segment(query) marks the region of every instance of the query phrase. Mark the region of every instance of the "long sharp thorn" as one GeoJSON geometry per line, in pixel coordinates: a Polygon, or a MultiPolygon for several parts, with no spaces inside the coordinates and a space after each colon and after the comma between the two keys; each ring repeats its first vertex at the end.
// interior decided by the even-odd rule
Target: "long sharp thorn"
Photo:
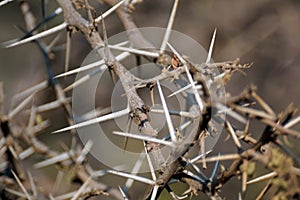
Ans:
{"type": "Polygon", "coordinates": [[[181,197],[176,195],[175,192],[171,189],[169,185],[166,185],[166,189],[170,195],[171,195],[174,200],[178,200],[185,199],[189,196],[187,194],[183,196],[181,196],[181,197]]]}
{"type": "Polygon", "coordinates": [[[291,120],[286,124],[285,123],[284,128],[286,128],[287,129],[292,127],[298,124],[299,122],[300,124],[300,115],[291,120]]]}
{"type": "MultiPolygon", "coordinates": [[[[138,55],[151,57],[156,58],[160,55],[159,54],[155,52],[152,52],[144,50],[137,49],[129,47],[118,46],[114,45],[108,45],[109,48],[112,49],[126,52],[138,55]]],[[[102,46],[101,44],[100,47],[102,46]]]]}
{"type": "Polygon", "coordinates": [[[26,196],[27,195],[25,195],[21,192],[8,188],[5,188],[5,192],[6,191],[12,194],[22,198],[27,199],[26,196]]]}
{"type": "Polygon", "coordinates": [[[63,200],[70,199],[77,193],[77,189],[76,191],[71,192],[58,196],[57,196],[53,199],[58,200],[63,200]]]}
{"type": "Polygon", "coordinates": [[[279,174],[276,172],[272,172],[261,176],[248,181],[247,184],[251,184],[259,182],[273,178],[277,176],[279,174]]]}
{"type": "Polygon", "coordinates": [[[49,21],[54,18],[58,15],[62,13],[62,9],[60,7],[58,8],[52,13],[41,21],[33,28],[25,34],[25,35],[18,39],[15,39],[8,41],[2,43],[2,46],[7,46],[14,43],[21,41],[27,38],[31,37],[34,31],[38,30],[39,26],[40,27],[49,21]]]}
{"type": "Polygon", "coordinates": [[[177,9],[179,0],[175,0],[173,6],[169,20],[166,31],[164,37],[163,41],[161,45],[160,52],[160,54],[163,54],[167,46],[173,25],[176,14],[177,9]]]}
{"type": "Polygon", "coordinates": [[[123,116],[129,113],[129,108],[126,108],[126,109],[116,112],[112,113],[102,116],[83,122],[67,127],[53,132],[54,133],[58,133],[71,130],[74,129],[86,126],[97,123],[102,122],[113,119],[119,117],[123,116]]]}
{"type": "Polygon", "coordinates": [[[12,0],[4,0],[0,2],[0,7],[8,3],[14,1],[12,0]]]}
{"type": "Polygon", "coordinates": [[[230,108],[229,108],[222,104],[218,103],[217,102],[216,106],[220,112],[223,112],[230,116],[236,120],[244,124],[248,123],[247,122],[247,120],[241,115],[234,111],[230,108]]]}
{"type": "Polygon", "coordinates": [[[265,187],[264,187],[256,198],[256,200],[261,200],[263,197],[267,192],[273,185],[273,181],[271,180],[269,181],[268,182],[265,187]]]}
{"type": "Polygon", "coordinates": [[[93,141],[92,140],[88,140],[88,141],[85,145],[79,157],[77,157],[77,161],[78,163],[82,163],[84,160],[86,156],[90,151],[93,145],[93,141]]]}
{"type": "MultiPolygon", "coordinates": [[[[192,87],[192,85],[190,84],[187,85],[174,92],[168,96],[168,98],[178,94],[192,87]]],[[[198,83],[196,81],[195,80],[194,84],[198,83]]]]}
{"type": "Polygon", "coordinates": [[[33,194],[34,197],[37,198],[38,192],[35,184],[31,173],[29,172],[31,171],[28,171],[28,175],[30,184],[33,194]]]}
{"type": "Polygon", "coordinates": [[[238,149],[242,149],[240,148],[242,147],[240,142],[233,128],[229,122],[227,121],[226,120],[226,125],[231,136],[235,144],[238,148],[238,149]]]}
{"type": "Polygon", "coordinates": [[[157,85],[159,93],[163,107],[167,123],[171,138],[173,142],[176,142],[177,140],[175,132],[175,129],[172,122],[168,109],[163,93],[160,85],[159,81],[157,81],[157,85]]]}
{"type": "Polygon", "coordinates": [[[94,109],[93,109],[90,111],[88,111],[80,116],[77,117],[77,121],[84,121],[92,119],[100,116],[105,115],[111,112],[111,107],[109,107],[103,108],[99,107],[94,109]]]}
{"type": "MultiPolygon", "coordinates": [[[[60,39],[62,35],[62,33],[58,34],[57,33],[57,37],[56,35],[55,38],[47,45],[46,50],[48,52],[55,51],[56,46],[55,46],[60,39]]],[[[61,46],[63,46],[62,44],[61,46]]]]}
{"type": "Polygon", "coordinates": [[[94,70],[90,73],[86,75],[85,75],[74,82],[65,88],[64,89],[64,90],[62,91],[67,92],[77,87],[90,79],[91,77],[99,72],[100,72],[102,71],[98,68],[94,70]]]}
{"type": "Polygon", "coordinates": [[[139,140],[147,141],[156,143],[172,147],[176,146],[171,142],[160,139],[158,139],[154,137],[141,135],[129,133],[126,133],[117,131],[113,131],[113,134],[121,136],[133,138],[139,140]]]}
{"type": "Polygon", "coordinates": [[[23,98],[28,95],[31,95],[32,93],[36,93],[46,88],[47,88],[48,84],[48,82],[46,81],[44,81],[34,86],[19,93],[14,96],[13,99],[16,100],[23,98]]]}
{"type": "MultiPolygon", "coordinates": [[[[215,163],[213,170],[209,179],[211,181],[212,181],[216,174],[218,168],[219,162],[221,160],[217,160],[215,163]]],[[[218,157],[220,157],[220,153],[219,152],[218,157]]]]}
{"type": "MultiPolygon", "coordinates": [[[[105,63],[105,62],[102,58],[102,60],[80,67],[73,70],[69,71],[65,73],[60,74],[54,77],[55,78],[63,77],[69,75],[75,74],[81,72],[97,67],[101,70],[101,71],[106,69],[107,67],[108,66],[104,65],[105,63]]],[[[117,61],[120,61],[130,56],[130,53],[124,52],[115,57],[117,61]]]]}
{"type": "Polygon", "coordinates": [[[118,187],[121,193],[123,198],[125,199],[123,200],[129,200],[127,196],[121,187],[120,186],[118,187]]]}
{"type": "Polygon", "coordinates": [[[185,123],[180,125],[178,129],[179,131],[180,132],[181,132],[190,125],[192,124],[192,120],[190,120],[186,122],[185,123]]]}
{"type": "MultiPolygon", "coordinates": [[[[27,43],[32,41],[49,35],[57,32],[66,28],[67,27],[67,23],[64,22],[52,28],[35,35],[31,37],[29,37],[23,40],[7,45],[6,44],[6,48],[8,48],[23,44],[27,43]]],[[[116,4],[102,15],[95,19],[96,24],[97,23],[101,20],[105,18],[116,10],[119,6],[123,4],[125,0],[123,0],[116,4]]]]}
{"type": "Polygon", "coordinates": [[[206,62],[206,64],[210,63],[212,55],[212,53],[214,45],[216,34],[216,29],[214,29],[214,31],[212,39],[210,45],[209,50],[205,64],[206,62]]]}
{"type": "MultiPolygon", "coordinates": [[[[220,161],[223,160],[233,160],[241,158],[242,157],[238,154],[228,154],[226,155],[218,156],[210,157],[205,159],[206,162],[214,162],[220,160],[220,161]]],[[[197,160],[199,161],[195,161],[195,163],[200,163],[205,161],[203,160],[197,160]]]]}
{"type": "Polygon", "coordinates": [[[242,200],[242,196],[240,192],[238,194],[238,200],[242,200]]]}
{"type": "MultiPolygon", "coordinates": [[[[184,111],[170,110],[168,111],[170,115],[175,115],[183,117],[192,118],[193,118],[196,116],[192,113],[184,111]]],[[[164,110],[158,109],[151,109],[151,112],[154,113],[164,114],[164,110]]]]}
{"type": "Polygon", "coordinates": [[[171,44],[167,43],[169,47],[173,52],[179,59],[184,65],[185,70],[189,81],[192,86],[193,92],[196,99],[198,105],[199,105],[200,110],[201,112],[204,108],[204,106],[201,99],[199,94],[195,86],[194,81],[187,67],[187,63],[182,57],[174,48],[174,47],[171,46],[171,44]]]}
{"type": "MultiPolygon", "coordinates": [[[[242,192],[244,195],[247,188],[247,172],[248,171],[244,170],[242,172],[242,192]]],[[[246,160],[244,160],[245,165],[247,163],[249,162],[246,160]]]]}
{"type": "MultiPolygon", "coordinates": [[[[197,156],[190,160],[191,163],[193,163],[200,159],[204,156],[203,154],[201,154],[197,156]]],[[[205,154],[205,156],[212,152],[214,150],[210,150],[205,153],[205,154]]]]}
{"type": "Polygon", "coordinates": [[[159,186],[157,185],[155,185],[152,191],[151,198],[151,200],[155,200],[156,198],[156,194],[157,196],[159,186]]]}
{"type": "MultiPolygon", "coordinates": [[[[144,157],[145,157],[143,153],[141,153],[139,158],[135,164],[132,170],[131,169],[131,174],[136,175],[139,171],[143,163],[144,157]]],[[[127,192],[131,187],[134,182],[134,180],[132,179],[127,179],[127,180],[125,184],[124,189],[125,187],[127,192]]]]}
{"type": "MultiPolygon", "coordinates": [[[[199,173],[200,177],[201,175],[204,180],[209,180],[206,175],[202,172],[198,166],[191,162],[191,160],[187,160],[187,162],[186,166],[191,165],[195,171],[199,173]]],[[[185,158],[184,160],[186,160],[185,158]]]]}
{"type": "Polygon", "coordinates": [[[206,175],[202,172],[198,166],[192,163],[191,165],[194,169],[195,171],[199,173],[200,177],[201,175],[204,180],[209,180],[206,175]]]}
{"type": "Polygon", "coordinates": [[[56,156],[40,162],[35,164],[34,167],[37,168],[42,168],[53,164],[67,160],[70,158],[70,152],[65,152],[56,156]]]}
{"type": "Polygon", "coordinates": [[[152,180],[156,181],[157,180],[156,175],[154,169],[153,162],[152,164],[151,157],[150,158],[149,154],[147,150],[146,144],[144,141],[144,149],[146,156],[149,166],[152,178],[152,180]]]}
{"type": "Polygon", "coordinates": [[[272,121],[276,120],[276,117],[273,116],[263,111],[254,109],[252,108],[245,107],[239,106],[234,106],[233,109],[241,113],[250,114],[254,116],[264,118],[262,119],[267,119],[272,121]]]}
{"type": "Polygon", "coordinates": [[[22,183],[19,178],[13,170],[11,170],[12,173],[19,186],[20,186],[23,192],[26,196],[28,200],[31,200],[32,199],[28,192],[27,191],[22,183]]]}
{"type": "Polygon", "coordinates": [[[124,0],[120,1],[120,2],[116,4],[108,10],[102,15],[101,15],[97,18],[95,20],[96,23],[99,23],[100,21],[108,16],[121,6],[126,0],[124,0]]]}
{"type": "Polygon", "coordinates": [[[60,189],[58,188],[62,185],[59,184],[63,183],[64,173],[64,171],[60,170],[58,170],[54,183],[52,190],[53,193],[55,193],[60,189]]]}
{"type": "Polygon", "coordinates": [[[6,45],[5,47],[8,48],[16,46],[30,42],[34,40],[36,40],[43,37],[50,35],[59,31],[62,30],[67,27],[67,23],[64,22],[54,27],[40,33],[39,33],[27,38],[20,41],[15,42],[11,44],[6,45]]]}
{"type": "Polygon", "coordinates": [[[54,77],[55,78],[57,78],[70,75],[81,72],[97,67],[98,67],[102,70],[101,71],[107,68],[104,64],[105,64],[105,61],[103,60],[99,60],[101,61],[97,61],[93,63],[83,66],[67,72],[65,73],[63,73],[54,77]]]}
{"type": "Polygon", "coordinates": [[[8,118],[11,119],[16,115],[26,106],[31,102],[35,94],[34,93],[29,96],[12,111],[9,113],[8,118]]]}
{"type": "Polygon", "coordinates": [[[11,153],[16,160],[20,159],[19,158],[18,154],[17,153],[12,145],[8,145],[8,148],[11,153]]]}
{"type": "Polygon", "coordinates": [[[113,174],[123,177],[128,178],[144,183],[151,185],[154,185],[155,183],[156,182],[152,180],[147,178],[135,175],[122,172],[113,170],[107,170],[107,173],[113,174]]]}
{"type": "Polygon", "coordinates": [[[183,170],[183,174],[184,173],[196,180],[200,182],[201,183],[205,183],[206,181],[202,179],[198,176],[191,172],[187,170],[183,170]]]}
{"type": "MultiPolygon", "coordinates": [[[[96,75],[103,70],[102,69],[102,68],[106,68],[106,67],[104,64],[103,67],[97,68],[95,69],[91,72],[85,75],[74,82],[68,86],[64,89],[64,92],[66,92],[72,89],[73,89],[78,86],[89,80],[90,78],[96,75]]],[[[120,46],[129,43],[126,41],[118,44],[116,45],[120,46]]],[[[58,75],[57,77],[56,75],[56,78],[60,76],[62,75],[58,75]]],[[[122,59],[124,58],[120,58],[120,60],[122,59]]]]}
{"type": "Polygon", "coordinates": [[[259,103],[266,112],[273,116],[276,116],[275,112],[273,110],[258,94],[255,93],[257,92],[253,92],[251,93],[253,98],[259,103]]]}

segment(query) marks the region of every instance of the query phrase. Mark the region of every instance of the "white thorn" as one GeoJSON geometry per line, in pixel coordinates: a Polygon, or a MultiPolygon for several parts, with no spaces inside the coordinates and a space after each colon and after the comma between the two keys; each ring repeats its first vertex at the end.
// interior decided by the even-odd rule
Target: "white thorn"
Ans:
{"type": "Polygon", "coordinates": [[[129,200],[122,188],[120,186],[118,187],[121,193],[123,198],[125,199],[123,200],[129,200]]]}
{"type": "Polygon", "coordinates": [[[152,180],[156,181],[157,180],[153,165],[153,163],[152,163],[150,155],[149,155],[146,147],[146,143],[144,141],[144,149],[146,156],[149,166],[152,178],[152,180]]]}
{"type": "MultiPolygon", "coordinates": [[[[190,84],[187,85],[174,92],[168,96],[168,98],[178,94],[192,87],[192,85],[190,84]]],[[[198,83],[196,81],[195,80],[194,84],[198,83]]]]}
{"type": "Polygon", "coordinates": [[[107,46],[111,49],[123,51],[128,52],[134,54],[135,54],[151,57],[157,58],[159,55],[158,53],[154,52],[147,51],[143,50],[136,49],[128,47],[125,47],[113,45],[109,45],[107,46]]]}
{"type": "Polygon", "coordinates": [[[272,172],[261,176],[248,181],[247,184],[251,184],[259,182],[265,180],[270,179],[278,175],[278,173],[276,172],[272,172]]]}
{"type": "Polygon", "coordinates": [[[195,96],[196,100],[196,101],[198,104],[201,112],[204,108],[204,106],[201,99],[199,94],[195,86],[194,82],[195,82],[192,77],[187,67],[187,63],[182,57],[174,48],[174,47],[170,46],[172,45],[168,43],[169,48],[170,48],[179,59],[184,65],[185,70],[190,83],[192,86],[193,92],[195,96]]]}
{"type": "Polygon", "coordinates": [[[155,200],[156,198],[156,197],[158,190],[159,186],[157,185],[155,185],[152,192],[151,199],[151,200],[155,200]]]}
{"type": "Polygon", "coordinates": [[[174,3],[171,13],[167,27],[164,37],[163,41],[161,45],[160,52],[160,54],[163,54],[166,48],[167,44],[168,43],[171,32],[175,17],[178,5],[179,0],[175,0],[174,3]]]}
{"type": "Polygon", "coordinates": [[[91,149],[93,145],[93,141],[89,140],[88,141],[85,145],[79,157],[76,159],[78,163],[82,163],[85,158],[85,157],[89,152],[91,149]]]}
{"type": "Polygon", "coordinates": [[[96,24],[97,23],[100,22],[100,21],[108,16],[121,6],[125,1],[126,0],[124,0],[120,1],[120,2],[116,4],[108,10],[102,15],[101,15],[95,19],[96,24]]]}
{"type": "Polygon", "coordinates": [[[23,160],[28,157],[32,155],[35,151],[36,150],[32,147],[30,147],[28,148],[19,154],[20,161],[21,160],[23,160]]]}
{"type": "Polygon", "coordinates": [[[8,3],[14,1],[12,0],[4,0],[0,2],[0,7],[8,3]]]}
{"type": "Polygon", "coordinates": [[[117,131],[113,131],[113,135],[114,134],[122,136],[136,139],[146,141],[160,144],[172,147],[176,146],[171,142],[160,139],[155,138],[150,136],[140,135],[129,133],[121,132],[117,131]]]}
{"type": "Polygon", "coordinates": [[[160,96],[164,111],[168,127],[172,141],[172,142],[176,142],[177,140],[174,127],[172,123],[170,115],[168,109],[163,93],[159,82],[157,79],[157,85],[160,96]]]}
{"type": "Polygon", "coordinates": [[[6,48],[8,48],[16,46],[27,43],[40,38],[50,35],[59,31],[62,30],[67,27],[67,23],[63,22],[63,23],[40,33],[39,33],[27,38],[20,41],[18,41],[14,43],[7,45],[6,48]]]}
{"type": "Polygon", "coordinates": [[[145,183],[150,185],[154,185],[155,183],[156,182],[150,179],[139,176],[126,173],[113,170],[107,170],[107,173],[113,174],[123,177],[133,179],[137,181],[145,183]]]}
{"type": "Polygon", "coordinates": [[[37,168],[42,168],[56,163],[64,161],[70,158],[70,153],[72,152],[65,152],[56,156],[40,162],[35,164],[34,167],[37,168]]]}
{"type": "Polygon", "coordinates": [[[32,199],[22,183],[21,182],[20,180],[13,170],[11,170],[12,173],[18,184],[21,188],[23,192],[26,196],[28,200],[31,200],[32,199]]]}
{"type": "Polygon", "coordinates": [[[216,29],[214,29],[213,37],[212,38],[209,49],[208,55],[205,63],[207,64],[210,63],[213,49],[215,40],[216,33],[216,29]]]}
{"type": "MultiPolygon", "coordinates": [[[[30,42],[37,39],[44,37],[57,32],[61,30],[62,30],[67,27],[67,23],[63,22],[63,23],[52,28],[37,34],[20,41],[7,45],[6,48],[14,47],[15,46],[30,42]]],[[[95,20],[96,23],[100,22],[100,21],[108,16],[113,12],[121,5],[123,4],[125,0],[122,0],[107,11],[101,16],[100,16],[97,18],[95,20]]]]}
{"type": "Polygon", "coordinates": [[[285,125],[284,124],[284,128],[288,128],[287,129],[292,127],[299,123],[300,121],[300,115],[295,118],[291,120],[285,125]]]}
{"type": "MultiPolygon", "coordinates": [[[[194,163],[196,161],[200,159],[204,156],[203,154],[201,154],[199,155],[194,158],[190,160],[190,163],[194,163]]],[[[205,156],[206,154],[207,155],[212,152],[212,150],[208,150],[210,151],[205,152],[205,156]]]]}
{"type": "Polygon", "coordinates": [[[31,102],[35,94],[36,93],[33,93],[20,103],[14,110],[9,113],[8,118],[11,119],[17,114],[27,105],[31,102]]]}
{"type": "MultiPolygon", "coordinates": [[[[105,65],[105,61],[103,58],[102,60],[83,66],[59,75],[58,75],[53,78],[57,78],[66,76],[70,75],[84,71],[100,66],[99,68],[101,71],[106,69],[108,67],[105,65]]],[[[129,56],[130,56],[130,53],[124,52],[115,57],[117,61],[123,60],[129,56]]]]}
{"type": "Polygon", "coordinates": [[[83,122],[67,127],[53,132],[53,133],[57,133],[66,131],[86,126],[97,123],[102,122],[113,119],[119,117],[123,116],[129,113],[129,108],[126,108],[126,109],[112,113],[102,116],[83,122]]]}
{"type": "MultiPolygon", "coordinates": [[[[143,153],[141,153],[139,158],[135,164],[131,172],[131,174],[132,174],[136,175],[139,171],[143,163],[144,157],[145,157],[143,153]]],[[[127,191],[130,187],[131,189],[131,187],[134,182],[135,181],[131,179],[127,179],[126,184],[125,182],[125,187],[127,191]]]]}

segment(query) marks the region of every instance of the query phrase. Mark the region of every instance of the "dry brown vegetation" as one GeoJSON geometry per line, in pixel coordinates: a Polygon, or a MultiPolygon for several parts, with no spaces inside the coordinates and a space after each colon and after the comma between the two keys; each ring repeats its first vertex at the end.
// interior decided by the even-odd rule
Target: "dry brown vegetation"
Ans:
{"type": "MultiPolygon", "coordinates": [[[[266,50],[270,59],[263,64],[270,65],[280,61],[286,66],[297,63],[297,45],[290,49],[295,41],[290,38],[300,27],[296,27],[286,32],[278,32],[282,26],[291,27],[287,25],[299,14],[294,10],[298,2],[288,1],[281,7],[276,7],[277,1],[246,2],[234,11],[245,13],[245,9],[249,8],[249,14],[234,20],[234,12],[230,23],[225,23],[218,28],[229,34],[228,26],[235,36],[221,35],[225,40],[233,37],[223,50],[218,49],[214,52],[216,59],[226,59],[211,63],[211,55],[214,48],[215,32],[210,43],[206,63],[193,63],[186,54],[182,56],[180,48],[175,49],[168,41],[168,31],[172,30],[175,16],[181,23],[185,22],[182,28],[188,34],[198,33],[192,22],[186,21],[185,16],[192,15],[197,20],[204,17],[205,10],[227,7],[221,3],[216,5],[205,2],[205,7],[200,9],[197,1],[182,1],[162,2],[103,0],[102,8],[98,1],[77,0],[57,0],[57,3],[40,1],[53,10],[58,6],[62,9],[61,20],[57,31],[41,21],[46,19],[47,15],[37,16],[28,2],[7,2],[0,10],[13,3],[13,9],[19,9],[26,25],[20,29],[24,36],[14,41],[4,42],[2,51],[13,52],[30,42],[38,49],[29,50],[33,60],[42,58],[40,64],[45,66],[40,76],[40,70],[32,80],[23,75],[22,80],[26,86],[21,91],[15,92],[5,89],[5,81],[0,85],[1,123],[0,148],[0,199],[182,199],[187,198],[234,199],[299,199],[300,193],[299,181],[300,171],[299,147],[298,146],[300,135],[296,127],[300,121],[296,106],[289,104],[289,97],[297,100],[298,91],[296,85],[284,93],[280,85],[276,87],[276,82],[285,80],[283,75],[274,74],[276,81],[266,83],[267,92],[260,92],[253,84],[242,89],[244,75],[252,65],[251,57],[257,54],[252,51],[263,51],[258,42],[282,39],[285,48],[281,58],[275,45],[266,50]],[[72,67],[79,65],[80,61],[76,56],[82,58],[87,55],[87,50],[81,50],[88,43],[103,59],[102,67],[107,68],[112,79],[109,84],[119,81],[123,88],[129,104],[125,115],[129,117],[128,124],[137,127],[137,133],[122,132],[110,125],[109,134],[136,139],[143,145],[147,159],[142,160],[150,167],[149,173],[139,173],[139,169],[134,169],[130,172],[110,168],[98,163],[89,153],[93,145],[97,145],[92,141],[82,144],[78,137],[75,129],[83,126],[74,122],[72,110],[72,91],[80,82],[66,76],[82,69],[72,67]],[[139,78],[130,72],[128,66],[116,58],[111,51],[116,45],[108,45],[108,37],[120,30],[109,24],[116,24],[127,31],[129,45],[121,50],[130,54],[137,64],[142,62],[156,64],[159,68],[161,73],[149,79],[139,78]],[[166,33],[160,49],[156,49],[137,29],[136,22],[131,16],[136,14],[142,16],[136,20],[142,26],[166,26],[159,19],[155,25],[150,23],[155,16],[168,20],[166,33]],[[168,101],[160,86],[161,81],[173,82],[178,85],[178,90],[188,85],[190,88],[179,93],[187,103],[186,110],[167,110],[168,101]],[[167,119],[165,127],[158,133],[148,116],[156,110],[151,107],[157,99],[167,102],[160,111],[167,119]],[[211,151],[205,148],[206,140],[220,134],[218,145],[211,151]],[[242,64],[239,59],[226,60],[234,54],[236,58],[251,54],[248,64],[242,64]],[[171,152],[167,160],[161,152],[163,146],[169,146],[171,152]],[[184,119],[185,124],[172,123],[175,117],[184,119]],[[154,12],[144,20],[142,13],[150,11],[154,12]],[[150,95],[142,95],[138,91],[143,89],[150,95]],[[222,94],[224,85],[231,88],[222,94]],[[273,93],[285,96],[283,101],[273,93]],[[275,98],[273,106],[268,103],[271,98],[275,98]],[[51,40],[45,39],[45,33],[49,33],[51,40]],[[264,32],[260,32],[267,23],[268,27],[264,32]],[[196,15],[194,9],[204,11],[196,15]],[[50,134],[55,131],[65,134],[50,134]],[[218,69],[219,74],[215,73],[214,68],[218,69]],[[163,140],[159,135],[167,136],[163,140]],[[62,34],[67,38],[61,40],[62,34]],[[278,56],[271,57],[272,52],[278,56]],[[181,6],[190,10],[182,10],[181,6]],[[285,62],[281,61],[288,55],[285,62]],[[227,92],[235,89],[234,93],[227,92]],[[221,129],[216,128],[219,123],[221,129]]],[[[97,123],[102,123],[103,116],[117,117],[118,112],[111,112],[102,105],[97,110],[97,123]]],[[[222,12],[209,19],[212,24],[220,19],[222,12]]],[[[206,25],[199,28],[200,33],[207,29],[206,25]]],[[[22,55],[17,55],[18,61],[23,59],[22,55]]],[[[85,116],[84,121],[94,120],[85,116]]],[[[258,69],[259,74],[266,69],[258,69]]],[[[22,70],[27,71],[25,63],[22,70]]],[[[253,69],[250,73],[258,73],[253,69]]]]}

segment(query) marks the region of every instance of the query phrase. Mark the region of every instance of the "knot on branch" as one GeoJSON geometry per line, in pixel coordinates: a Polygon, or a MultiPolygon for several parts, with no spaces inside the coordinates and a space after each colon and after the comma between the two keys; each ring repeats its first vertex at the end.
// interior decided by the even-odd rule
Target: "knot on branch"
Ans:
{"type": "Polygon", "coordinates": [[[67,25],[66,29],[68,33],[70,33],[71,34],[76,32],[79,31],[79,28],[74,25],[67,25]]]}
{"type": "Polygon", "coordinates": [[[131,111],[130,111],[129,115],[138,126],[140,131],[145,125],[145,123],[150,121],[150,115],[149,117],[150,107],[147,105],[142,105],[142,106],[131,111]]]}

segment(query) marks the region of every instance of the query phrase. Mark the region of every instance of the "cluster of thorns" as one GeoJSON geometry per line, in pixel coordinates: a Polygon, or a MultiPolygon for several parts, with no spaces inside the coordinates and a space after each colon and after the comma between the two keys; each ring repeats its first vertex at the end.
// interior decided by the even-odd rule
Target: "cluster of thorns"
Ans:
{"type": "MultiPolygon", "coordinates": [[[[102,0],[112,7],[95,19],[91,13],[95,11],[86,0],[79,1],[57,0],[59,7],[47,17],[43,8],[43,20],[38,24],[26,1],[19,4],[24,17],[26,25],[25,35],[19,39],[3,43],[7,48],[32,42],[40,48],[45,62],[48,79],[15,95],[12,101],[19,103],[7,112],[1,112],[0,158],[0,199],[87,199],[91,197],[104,195],[116,199],[130,199],[130,190],[134,190],[133,183],[140,182],[149,186],[149,190],[145,194],[145,199],[158,199],[165,189],[172,199],[186,199],[201,192],[212,199],[222,199],[220,193],[222,186],[235,176],[241,180],[241,191],[236,193],[240,200],[244,197],[248,185],[268,180],[256,199],[262,199],[272,188],[274,197],[283,198],[299,198],[300,192],[298,181],[300,174],[299,159],[287,145],[287,138],[300,139],[300,133],[290,128],[300,123],[300,116],[295,117],[296,109],[289,105],[281,114],[276,114],[272,109],[257,93],[255,86],[248,87],[239,96],[232,96],[219,92],[235,71],[240,71],[251,66],[239,64],[239,60],[215,63],[211,63],[211,59],[216,32],[214,31],[206,62],[197,64],[193,63],[170,44],[169,40],[179,0],[175,0],[161,47],[158,51],[140,33],[131,17],[137,0],[102,0]],[[114,119],[126,115],[139,127],[139,133],[113,131],[113,134],[128,138],[139,140],[143,143],[151,178],[138,175],[142,160],[138,160],[130,173],[114,169],[93,169],[90,165],[87,157],[94,143],[90,140],[83,146],[76,136],[75,129],[92,124],[114,119]],[[91,119],[89,113],[79,117],[85,122],[75,124],[72,115],[72,102],[67,93],[107,68],[115,82],[117,76],[123,87],[129,103],[127,109],[107,114],[107,109],[96,109],[97,117],[91,119]],[[73,174],[72,184],[80,184],[78,189],[62,194],[45,190],[46,186],[41,186],[29,170],[22,166],[23,161],[37,154],[43,156],[43,160],[33,165],[34,168],[42,168],[56,164],[58,171],[56,183],[60,182],[61,172],[70,169],[73,174]],[[43,113],[63,107],[70,126],[54,132],[71,132],[71,146],[64,146],[65,151],[61,152],[52,149],[37,137],[42,132],[51,125],[51,119],[45,119],[41,117],[43,113]],[[69,66],[71,35],[78,30],[83,34],[91,46],[103,59],[69,71],[69,66]],[[161,67],[161,74],[146,80],[135,77],[120,62],[128,56],[143,57],[161,67]],[[52,59],[60,34],[48,45],[41,38],[64,29],[67,30],[65,72],[55,76],[52,67],[52,59]],[[226,131],[236,147],[236,153],[213,156],[208,156],[213,150],[205,151],[206,139],[220,133],[215,123],[219,124],[226,131]],[[107,37],[104,19],[114,12],[118,15],[128,34],[128,41],[114,45],[109,45],[107,37]],[[189,106],[185,111],[169,110],[161,86],[161,81],[174,81],[180,88],[170,96],[183,95],[189,106]],[[157,131],[152,127],[149,115],[152,111],[165,115],[168,129],[167,137],[159,140],[157,131]],[[158,90],[163,109],[153,109],[143,101],[136,91],[140,88],[149,88],[152,104],[154,104],[154,89],[158,90]],[[33,99],[42,91],[51,87],[56,95],[56,100],[40,105],[33,103],[33,99]],[[123,177],[127,183],[116,188],[99,179],[108,174],[123,177]],[[39,27],[63,12],[65,21],[59,25],[39,33],[39,27]],[[79,73],[90,69],[94,70],[66,87],[59,78],[79,73]],[[257,139],[248,130],[255,120],[266,126],[257,139]],[[262,163],[270,172],[248,180],[256,171],[255,163],[262,163]],[[188,190],[180,194],[172,189],[172,185],[180,182],[188,185],[188,190]],[[173,125],[171,114],[186,119],[177,128],[173,125]],[[160,151],[163,146],[168,146],[172,152],[166,160],[160,151]],[[209,176],[204,173],[208,162],[215,162],[209,176]],[[86,9],[88,20],[78,13],[79,9],[86,9]],[[103,40],[98,31],[98,24],[102,21],[103,40]],[[195,157],[189,157],[191,149],[198,151],[195,157]],[[116,56],[111,53],[111,49],[123,52],[116,56]],[[227,168],[221,165],[223,161],[231,162],[227,168]],[[22,116],[23,123],[17,123],[18,116],[22,116]],[[216,68],[219,73],[215,73],[216,68]]],[[[3,87],[1,83],[0,103],[3,104],[3,87]]],[[[1,6],[12,1],[3,0],[1,6]]]]}

